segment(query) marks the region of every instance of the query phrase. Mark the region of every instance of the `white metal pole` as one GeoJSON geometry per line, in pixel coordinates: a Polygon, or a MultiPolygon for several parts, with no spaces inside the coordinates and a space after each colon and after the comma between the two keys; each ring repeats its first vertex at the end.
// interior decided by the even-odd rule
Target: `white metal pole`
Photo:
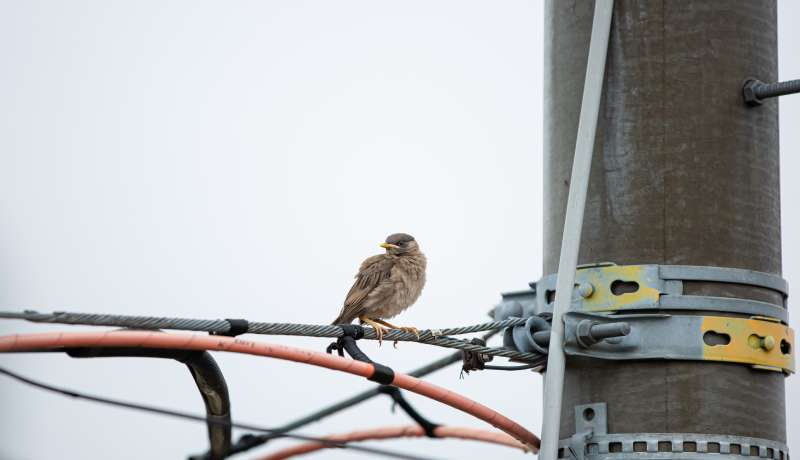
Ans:
{"type": "Polygon", "coordinates": [[[585,206],[597,124],[599,113],[614,0],[596,0],[575,150],[558,269],[555,300],[544,390],[544,407],[541,448],[539,458],[543,460],[557,460],[565,366],[565,358],[563,350],[564,334],[563,315],[570,307],[579,252],[585,206]]]}

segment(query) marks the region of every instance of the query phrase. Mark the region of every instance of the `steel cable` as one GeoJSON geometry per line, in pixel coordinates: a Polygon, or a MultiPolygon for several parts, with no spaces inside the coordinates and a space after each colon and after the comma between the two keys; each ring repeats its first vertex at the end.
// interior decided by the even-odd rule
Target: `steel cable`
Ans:
{"type": "MultiPolygon", "coordinates": [[[[203,332],[224,335],[230,332],[232,327],[228,320],[209,320],[199,319],[101,314],[66,312],[41,313],[29,310],[22,312],[0,312],[0,319],[20,319],[40,323],[52,323],[76,325],[104,326],[151,330],[164,329],[203,332]]],[[[525,323],[525,319],[508,319],[501,321],[489,322],[473,325],[453,328],[421,330],[419,339],[415,334],[396,330],[391,330],[383,335],[385,341],[405,341],[475,352],[491,356],[498,356],[525,362],[539,362],[543,356],[535,353],[527,353],[501,347],[490,347],[473,344],[466,340],[454,338],[450,336],[500,329],[525,323]]],[[[335,325],[315,325],[288,323],[249,322],[246,333],[265,335],[280,335],[337,338],[343,335],[342,329],[335,325]]],[[[364,339],[377,340],[377,336],[372,328],[364,327],[364,339]]]]}

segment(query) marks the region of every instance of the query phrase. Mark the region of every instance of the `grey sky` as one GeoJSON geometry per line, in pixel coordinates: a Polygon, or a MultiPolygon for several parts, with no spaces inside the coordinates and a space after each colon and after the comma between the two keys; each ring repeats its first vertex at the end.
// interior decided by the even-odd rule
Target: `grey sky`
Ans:
{"type": "MultiPolygon", "coordinates": [[[[542,13],[538,1],[475,2],[273,1],[269,2],[147,1],[0,1],[0,306],[218,318],[237,317],[286,322],[328,323],[335,317],[357,266],[387,234],[400,231],[414,233],[429,258],[429,282],[418,304],[396,320],[405,326],[440,327],[481,322],[502,291],[520,289],[541,275],[542,13]]],[[[64,399],[0,379],[0,458],[17,460],[58,457],[92,459],[177,458],[206,449],[205,426],[64,399]]],[[[371,384],[353,377],[274,360],[216,354],[230,386],[235,419],[275,426],[371,384]]],[[[0,365],[71,388],[197,412],[203,408],[188,372],[176,363],[141,360],[72,360],[64,356],[0,355],[0,365]]],[[[462,381],[455,367],[433,375],[431,381],[475,398],[540,433],[541,377],[530,373],[474,373],[462,381]]],[[[784,274],[791,282],[800,278],[800,222],[792,199],[798,194],[800,95],[781,102],[784,274]]],[[[304,434],[325,434],[378,425],[409,423],[402,413],[391,414],[388,400],[378,399],[305,429],[304,434]]],[[[518,458],[516,452],[469,442],[416,440],[378,444],[439,457],[518,458]]],[[[783,79],[800,77],[796,2],[780,1],[780,72],[783,79]]],[[[371,342],[363,347],[373,358],[403,371],[446,353],[414,344],[378,347],[371,342]]],[[[432,402],[410,396],[422,412],[439,423],[480,427],[484,424],[432,402]]],[[[788,410],[800,411],[800,379],[787,379],[788,410]]],[[[0,333],[63,329],[0,321],[0,333]]],[[[328,343],[318,339],[260,338],[320,350],[328,343]]],[[[359,458],[356,453],[334,450],[322,458],[359,458]]],[[[790,435],[792,449],[800,449],[800,436],[790,435]]],[[[260,450],[265,453],[288,443],[280,441],[260,450]]],[[[789,417],[789,433],[798,431],[796,419],[789,417]]]]}

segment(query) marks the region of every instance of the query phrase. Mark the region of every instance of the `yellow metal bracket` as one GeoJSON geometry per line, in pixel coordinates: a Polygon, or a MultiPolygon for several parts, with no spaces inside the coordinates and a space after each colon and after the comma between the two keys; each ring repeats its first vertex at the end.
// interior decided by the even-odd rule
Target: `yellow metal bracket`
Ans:
{"type": "Polygon", "coordinates": [[[707,316],[703,318],[701,329],[704,339],[703,360],[732,362],[748,364],[760,369],[767,370],[781,371],[792,374],[795,370],[794,347],[794,332],[791,328],[769,318],[758,317],[746,318],[707,316]]]}
{"type": "Polygon", "coordinates": [[[604,264],[600,265],[580,267],[576,274],[576,283],[582,299],[582,310],[592,312],[617,311],[640,305],[657,305],[663,290],[657,267],[650,265],[625,265],[604,264]]]}

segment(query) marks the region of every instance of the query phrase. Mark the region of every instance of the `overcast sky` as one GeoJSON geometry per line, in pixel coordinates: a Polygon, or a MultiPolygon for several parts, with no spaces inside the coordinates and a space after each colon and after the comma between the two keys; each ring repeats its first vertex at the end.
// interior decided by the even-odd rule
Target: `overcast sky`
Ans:
{"type": "MultiPolygon", "coordinates": [[[[329,323],[336,315],[358,265],[387,234],[400,231],[414,234],[429,258],[428,284],[420,301],[396,322],[421,328],[463,325],[482,321],[502,291],[521,289],[541,275],[542,215],[542,5],[536,1],[250,1],[0,1],[0,307],[219,318],[236,317],[278,322],[329,323]]],[[[49,458],[103,459],[178,458],[207,449],[205,425],[68,400],[0,378],[0,458],[14,460],[49,458]]],[[[275,360],[218,353],[216,357],[228,380],[235,419],[272,427],[373,385],[351,376],[275,360]]],[[[201,413],[202,403],[186,369],[174,362],[137,359],[76,360],[60,355],[0,355],[0,365],[30,376],[75,389],[201,413]]],[[[481,401],[540,433],[541,377],[531,373],[474,373],[461,381],[455,366],[429,377],[431,381],[481,401]]],[[[781,100],[784,277],[800,280],[800,216],[792,199],[799,194],[800,96],[781,100]]],[[[410,422],[402,412],[391,413],[389,400],[379,398],[301,430],[315,435],[410,422]]],[[[470,442],[415,440],[372,444],[443,458],[519,458],[517,452],[470,442]]],[[[800,78],[799,4],[780,1],[780,72],[782,79],[800,78]]],[[[373,359],[406,371],[448,352],[404,342],[397,349],[368,342],[362,347],[373,359]]],[[[484,423],[412,394],[408,398],[435,423],[486,428],[484,423]]],[[[277,337],[258,339],[323,350],[328,340],[277,337]]],[[[0,333],[67,329],[16,322],[0,322],[0,333]]],[[[800,378],[787,379],[788,410],[800,411],[800,378]]],[[[320,456],[331,459],[364,458],[359,454],[338,449],[320,456]]],[[[257,451],[263,453],[290,444],[279,440],[257,451]]],[[[790,416],[788,433],[800,432],[800,422],[790,416]]],[[[792,450],[800,449],[800,435],[790,435],[792,450]]]]}

